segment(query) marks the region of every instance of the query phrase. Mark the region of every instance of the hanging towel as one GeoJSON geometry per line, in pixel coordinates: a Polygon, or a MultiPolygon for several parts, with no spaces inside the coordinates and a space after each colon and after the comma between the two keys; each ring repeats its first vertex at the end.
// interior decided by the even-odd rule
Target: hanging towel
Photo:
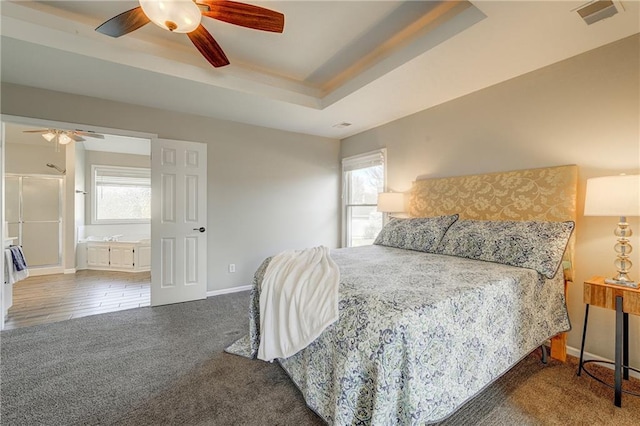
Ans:
{"type": "Polygon", "coordinates": [[[340,272],[338,267],[329,255],[329,249],[325,247],[317,247],[299,251],[289,250],[273,257],[265,273],[261,288],[260,301],[260,341],[257,358],[267,361],[271,361],[276,358],[287,358],[304,348],[317,338],[323,330],[338,319],[338,292],[340,272]]]}
{"type": "Polygon", "coordinates": [[[4,280],[6,284],[12,284],[16,282],[24,279],[28,277],[29,273],[24,260],[24,255],[21,248],[17,247],[19,251],[24,267],[22,270],[18,270],[14,262],[14,252],[13,248],[17,248],[16,247],[12,247],[5,250],[5,278],[4,280]]]}
{"type": "Polygon", "coordinates": [[[21,247],[17,246],[11,246],[10,248],[12,256],[13,264],[16,271],[21,271],[26,269],[27,267],[23,252],[21,247]]]}

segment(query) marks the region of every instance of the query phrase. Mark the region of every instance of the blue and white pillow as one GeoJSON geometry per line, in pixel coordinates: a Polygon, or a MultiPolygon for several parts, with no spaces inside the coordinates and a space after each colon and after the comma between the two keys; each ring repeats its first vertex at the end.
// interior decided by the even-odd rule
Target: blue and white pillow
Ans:
{"type": "Polygon", "coordinates": [[[401,219],[395,218],[388,222],[381,231],[374,242],[374,244],[411,250],[429,252],[433,253],[437,247],[448,228],[458,219],[458,214],[434,217],[401,219]]]}
{"type": "Polygon", "coordinates": [[[575,222],[497,221],[459,220],[452,225],[442,239],[437,249],[437,253],[493,262],[533,269],[537,271],[548,278],[552,278],[558,270],[565,250],[572,232],[575,226],[575,222]]]}

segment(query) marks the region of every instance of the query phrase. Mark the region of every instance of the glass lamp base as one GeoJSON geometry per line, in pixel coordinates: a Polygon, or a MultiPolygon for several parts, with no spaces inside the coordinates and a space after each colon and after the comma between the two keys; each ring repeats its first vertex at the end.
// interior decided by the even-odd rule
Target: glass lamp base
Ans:
{"type": "Polygon", "coordinates": [[[638,283],[633,281],[624,280],[610,279],[605,279],[605,283],[608,284],[623,286],[631,288],[638,288],[638,283]]]}

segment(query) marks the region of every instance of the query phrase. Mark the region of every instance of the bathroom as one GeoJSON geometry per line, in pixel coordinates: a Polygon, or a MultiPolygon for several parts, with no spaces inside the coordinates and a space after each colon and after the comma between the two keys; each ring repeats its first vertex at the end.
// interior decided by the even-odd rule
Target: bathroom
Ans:
{"type": "Polygon", "coordinates": [[[18,245],[22,247],[31,277],[58,274],[72,274],[87,269],[110,271],[142,272],[150,270],[150,148],[148,139],[108,135],[103,138],[83,136],[84,140],[61,144],[57,137],[48,141],[44,132],[27,132],[46,128],[27,124],[5,123],[4,129],[5,141],[4,181],[5,185],[5,245],[18,245]],[[105,244],[116,252],[135,254],[135,261],[118,262],[92,262],[92,253],[100,253],[95,248],[105,244]]]}

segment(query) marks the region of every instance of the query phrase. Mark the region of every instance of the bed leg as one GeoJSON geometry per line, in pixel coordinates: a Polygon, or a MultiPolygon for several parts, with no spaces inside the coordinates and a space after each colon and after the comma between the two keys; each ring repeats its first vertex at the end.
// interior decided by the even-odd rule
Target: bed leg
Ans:
{"type": "MultiPolygon", "coordinates": [[[[566,362],[567,352],[566,354],[567,337],[567,333],[565,332],[557,335],[551,338],[551,358],[558,360],[562,362],[566,362]]],[[[568,286],[571,281],[570,281],[565,278],[564,283],[564,288],[565,304],[568,297],[568,286]]]]}
{"type": "Polygon", "coordinates": [[[542,358],[541,360],[543,364],[547,365],[548,361],[548,354],[546,345],[542,344],[544,345],[541,345],[542,358]]]}
{"type": "Polygon", "coordinates": [[[562,362],[566,362],[566,358],[567,354],[566,351],[567,333],[561,333],[551,338],[551,358],[558,360],[562,362]]]}

